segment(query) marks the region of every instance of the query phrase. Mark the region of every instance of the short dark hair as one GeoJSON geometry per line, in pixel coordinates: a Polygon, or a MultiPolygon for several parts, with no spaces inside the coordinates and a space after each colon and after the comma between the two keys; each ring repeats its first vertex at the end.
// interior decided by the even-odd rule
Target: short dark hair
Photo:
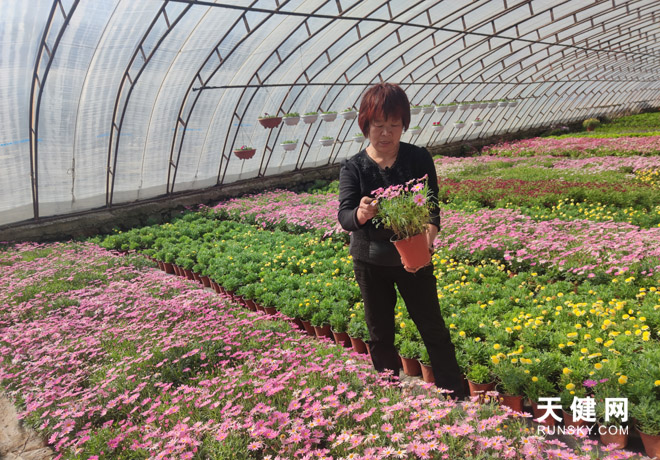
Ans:
{"type": "Polygon", "coordinates": [[[408,129],[411,117],[409,101],[403,89],[399,85],[383,82],[370,87],[363,95],[359,111],[358,124],[363,134],[368,138],[370,124],[376,119],[400,118],[403,124],[404,130],[408,129]]]}

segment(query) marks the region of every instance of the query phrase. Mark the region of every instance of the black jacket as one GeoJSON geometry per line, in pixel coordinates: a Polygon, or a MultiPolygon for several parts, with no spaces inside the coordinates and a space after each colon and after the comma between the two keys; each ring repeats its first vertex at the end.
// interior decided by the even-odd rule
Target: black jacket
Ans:
{"type": "Polygon", "coordinates": [[[373,197],[372,191],[382,187],[386,188],[392,185],[404,184],[410,180],[420,178],[428,173],[428,185],[431,192],[431,210],[430,223],[440,227],[438,200],[438,185],[434,162],[427,149],[401,142],[395,163],[389,168],[381,169],[367,154],[365,149],[342,163],[339,181],[339,203],[338,219],[342,227],[351,233],[350,253],[355,260],[386,266],[401,266],[401,261],[395,246],[390,242],[393,232],[381,226],[377,229],[371,220],[361,227],[357,220],[357,211],[362,196],[373,197]]]}

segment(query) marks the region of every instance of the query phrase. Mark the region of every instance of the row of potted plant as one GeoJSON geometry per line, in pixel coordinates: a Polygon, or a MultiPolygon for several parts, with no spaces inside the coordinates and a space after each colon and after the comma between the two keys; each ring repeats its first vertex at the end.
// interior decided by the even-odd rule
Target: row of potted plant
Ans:
{"type": "MultiPolygon", "coordinates": [[[[368,339],[362,311],[359,304],[359,292],[350,280],[350,265],[343,242],[324,252],[301,236],[289,246],[276,238],[286,236],[254,231],[247,226],[237,227],[225,222],[218,223],[195,222],[192,230],[186,225],[163,229],[164,233],[171,236],[172,244],[168,247],[153,234],[142,239],[116,235],[106,243],[115,246],[124,241],[131,241],[126,247],[136,249],[152,241],[156,252],[144,251],[166,261],[176,261],[185,269],[197,269],[231,291],[269,307],[275,307],[288,316],[311,321],[312,326],[322,327],[330,323],[337,333],[347,331],[356,338],[368,339]],[[215,241],[213,248],[194,246],[193,239],[215,241]],[[307,259],[309,252],[298,253],[296,248],[306,246],[314,251],[319,258],[307,259]],[[328,267],[326,257],[336,257],[338,251],[343,255],[328,267]],[[282,252],[274,257],[268,249],[282,246],[282,252]]],[[[543,287],[546,278],[527,275],[524,288],[508,286],[508,275],[498,267],[482,265],[470,275],[476,280],[487,279],[489,288],[472,290],[451,300],[461,299],[460,320],[449,325],[456,343],[462,368],[471,378],[478,369],[503,358],[497,354],[488,357],[488,343],[512,354],[524,346],[526,359],[553,362],[541,351],[550,344],[558,348],[555,361],[567,368],[576,348],[590,350],[593,337],[568,340],[578,323],[572,315],[557,315],[552,326],[537,327],[536,323],[519,319],[520,313],[541,308],[534,302],[523,303],[512,311],[507,298],[524,299],[527,286],[543,287]],[[484,298],[494,299],[487,308],[480,302],[484,298]],[[550,337],[545,331],[556,330],[550,337]],[[562,350],[572,350],[567,356],[562,350]],[[490,326],[488,321],[499,324],[490,326]]],[[[601,318],[596,314],[590,317],[586,327],[594,329],[605,326],[609,332],[598,338],[618,353],[630,355],[634,346],[652,350],[658,343],[649,336],[647,323],[655,326],[653,296],[641,304],[640,316],[645,321],[633,323],[636,339],[631,342],[625,328],[610,325],[614,320],[601,318]]],[[[518,381],[530,398],[538,397],[534,392],[543,389],[557,391],[560,383],[555,371],[547,368],[537,370],[541,384],[531,383],[534,373],[518,381]]],[[[411,348],[420,349],[421,341],[402,335],[401,331],[414,330],[405,316],[397,329],[398,344],[403,357],[418,358],[420,356],[405,356],[411,348]]],[[[637,298],[637,291],[629,292],[627,282],[610,288],[612,298],[637,298]]],[[[568,294],[571,284],[552,283],[546,287],[553,292],[562,289],[568,293],[560,297],[581,299],[585,295],[578,293],[568,294]]],[[[471,269],[468,265],[457,274],[453,269],[441,274],[445,283],[471,269]]],[[[450,305],[451,309],[445,312],[447,318],[456,318],[456,305],[450,305]]],[[[191,225],[196,219],[185,217],[182,221],[190,220],[191,225]]],[[[520,278],[514,277],[512,283],[520,283],[520,278]]],[[[573,370],[577,376],[585,373],[573,370]]],[[[510,371],[499,375],[514,375],[510,371]]]]}
{"type": "MultiPolygon", "coordinates": [[[[642,383],[641,376],[630,372],[622,373],[623,361],[615,356],[601,361],[591,372],[580,358],[585,352],[567,354],[542,352],[536,347],[528,353],[522,353],[524,340],[511,343],[500,337],[502,344],[495,344],[489,361],[484,359],[487,339],[474,341],[485,344],[478,349],[472,345],[475,338],[456,333],[454,338],[462,366],[466,372],[473,394],[495,389],[495,380],[499,386],[497,390],[504,395],[504,402],[515,410],[522,410],[522,396],[528,397],[533,403],[541,397],[560,396],[565,419],[569,420],[570,407],[574,397],[596,397],[599,422],[605,427],[613,426],[615,419],[610,422],[603,419],[603,398],[628,396],[635,405],[631,406],[631,414],[641,432],[647,434],[654,431],[653,399],[648,399],[658,385],[658,380],[651,386],[642,383]],[[624,388],[629,378],[638,383],[624,388]]],[[[301,329],[313,336],[330,338],[346,347],[350,343],[357,352],[367,353],[363,342],[369,339],[360,302],[348,309],[348,302],[337,302],[338,293],[326,292],[323,299],[300,299],[298,310],[291,304],[279,310],[297,320],[301,329]]],[[[416,328],[404,309],[398,307],[396,345],[402,359],[404,370],[408,375],[417,375],[425,370],[425,381],[433,381],[428,358],[416,328]]],[[[252,299],[259,298],[259,287],[249,283],[234,290],[214,286],[218,292],[225,293],[252,310],[261,309],[273,313],[278,309],[265,301],[279,302],[278,296],[268,296],[255,303],[252,299]]],[[[260,272],[263,293],[272,291],[275,282],[286,283],[281,277],[269,278],[268,273],[260,272]]],[[[657,361],[659,349],[652,348],[642,354],[645,372],[657,361]]],[[[500,286],[507,275],[482,264],[481,274],[488,274],[491,279],[499,273],[504,276],[497,279],[500,286]]],[[[232,270],[249,264],[248,259],[239,256],[232,270]]],[[[237,277],[220,278],[221,282],[235,288],[237,277]]],[[[296,275],[296,265],[286,264],[284,270],[293,270],[286,278],[296,275]]],[[[190,266],[190,261],[186,257],[175,259],[185,266],[190,266]]],[[[295,260],[295,254],[291,257],[291,247],[282,252],[295,260]]],[[[264,248],[257,243],[254,250],[258,252],[264,248]]],[[[187,270],[179,275],[191,277],[187,270]]],[[[249,280],[249,274],[237,276],[249,280]]],[[[490,337],[496,334],[485,331],[486,336],[490,337]]],[[[254,236],[249,232],[248,236],[254,242],[254,236]]],[[[294,289],[302,289],[297,283],[294,289]]],[[[271,272],[280,272],[277,267],[271,272]]],[[[235,246],[240,249],[243,242],[235,246]]],[[[449,327],[455,332],[454,324],[449,327]]],[[[228,256],[229,261],[235,256],[228,256]]]]}
{"type": "MultiPolygon", "coordinates": [[[[316,122],[319,118],[326,122],[334,122],[337,116],[337,111],[326,111],[322,112],[313,111],[304,113],[302,116],[297,112],[289,112],[281,116],[266,113],[257,119],[264,128],[271,129],[279,126],[282,121],[289,126],[296,126],[301,120],[306,124],[310,124],[316,122]]],[[[498,99],[500,100],[474,101],[467,101],[459,103],[455,102],[445,104],[433,105],[429,104],[421,105],[411,105],[411,114],[427,113],[432,113],[434,110],[439,113],[456,110],[456,108],[466,109],[493,108],[498,107],[517,106],[518,100],[498,99]]],[[[346,120],[356,119],[358,112],[354,109],[349,107],[341,112],[341,116],[346,120]]]]}

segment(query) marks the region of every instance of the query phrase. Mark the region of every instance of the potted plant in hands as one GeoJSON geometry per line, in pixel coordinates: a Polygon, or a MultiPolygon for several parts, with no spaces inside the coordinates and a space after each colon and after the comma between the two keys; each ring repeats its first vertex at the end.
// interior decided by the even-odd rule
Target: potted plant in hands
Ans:
{"type": "Polygon", "coordinates": [[[428,176],[409,181],[404,185],[393,185],[386,189],[380,188],[371,192],[375,198],[373,205],[379,207],[374,222],[377,228],[381,225],[388,229],[392,230],[394,234],[393,241],[400,255],[405,266],[413,268],[426,266],[431,260],[431,252],[428,247],[427,230],[432,202],[427,182],[428,176]]]}
{"type": "Polygon", "coordinates": [[[233,153],[239,158],[243,160],[252,158],[257,150],[252,147],[244,145],[237,149],[234,149],[233,153]]]}
{"type": "Polygon", "coordinates": [[[258,118],[259,123],[266,129],[271,129],[277,127],[282,122],[282,118],[275,115],[270,115],[266,112],[264,115],[258,118]]]}

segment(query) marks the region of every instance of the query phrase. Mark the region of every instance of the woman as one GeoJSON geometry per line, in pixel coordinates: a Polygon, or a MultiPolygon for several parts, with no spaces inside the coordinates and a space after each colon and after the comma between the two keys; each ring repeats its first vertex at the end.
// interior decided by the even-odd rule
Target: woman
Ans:
{"type": "Polygon", "coordinates": [[[454,348],[440,312],[432,263],[423,267],[404,267],[395,246],[390,242],[393,232],[381,227],[377,229],[372,221],[378,211],[370,191],[408,182],[428,174],[428,184],[432,194],[431,218],[428,227],[428,245],[431,252],[440,225],[437,177],[433,161],[427,150],[399,141],[410,122],[410,106],[405,92],[396,84],[380,83],[367,90],[361,102],[358,121],[361,130],[370,142],[368,147],[344,162],[341,166],[338,220],[344,229],[351,232],[350,252],[353,258],[355,276],[361,290],[370,337],[369,346],[374,366],[378,372],[391,371],[397,376],[399,372],[398,354],[394,344],[395,333],[394,314],[397,296],[395,286],[399,291],[413,320],[417,326],[429,354],[437,386],[452,391],[452,396],[461,399],[465,396],[460,369],[456,361],[454,348]]]}

